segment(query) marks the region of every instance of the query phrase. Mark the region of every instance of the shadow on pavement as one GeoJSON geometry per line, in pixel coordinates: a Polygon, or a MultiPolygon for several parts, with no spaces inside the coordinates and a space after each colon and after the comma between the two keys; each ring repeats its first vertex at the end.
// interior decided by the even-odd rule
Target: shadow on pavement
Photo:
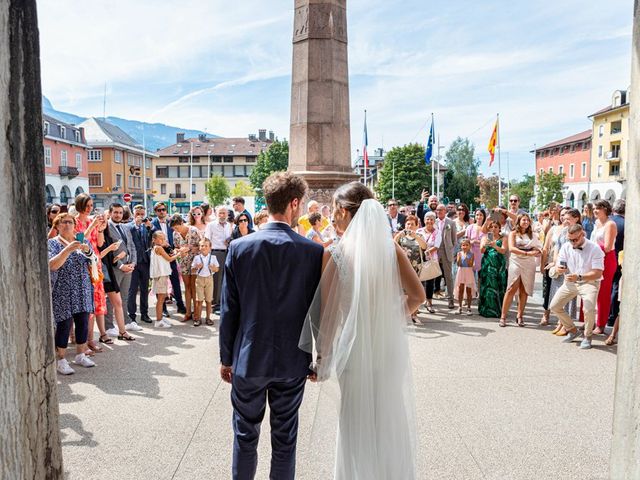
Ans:
{"type": "Polygon", "coordinates": [[[82,421],[77,416],[65,413],[59,415],[59,422],[61,434],[62,446],[74,446],[95,447],[99,445],[93,438],[93,433],[84,429],[82,421]]]}

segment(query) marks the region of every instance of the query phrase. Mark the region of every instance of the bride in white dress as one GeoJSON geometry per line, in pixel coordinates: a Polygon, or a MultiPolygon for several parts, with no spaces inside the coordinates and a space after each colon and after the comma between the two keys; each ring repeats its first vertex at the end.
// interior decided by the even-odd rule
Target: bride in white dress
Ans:
{"type": "Polygon", "coordinates": [[[315,353],[316,361],[313,367],[318,381],[329,382],[337,380],[339,387],[339,417],[337,447],[334,479],[341,480],[415,480],[415,435],[414,402],[408,344],[405,330],[409,316],[425,299],[424,289],[404,252],[393,242],[388,218],[383,208],[366,187],[357,181],[338,188],[334,196],[334,217],[338,227],[344,234],[337,245],[332,245],[325,253],[322,278],[307,319],[307,325],[301,338],[301,348],[315,353]]]}

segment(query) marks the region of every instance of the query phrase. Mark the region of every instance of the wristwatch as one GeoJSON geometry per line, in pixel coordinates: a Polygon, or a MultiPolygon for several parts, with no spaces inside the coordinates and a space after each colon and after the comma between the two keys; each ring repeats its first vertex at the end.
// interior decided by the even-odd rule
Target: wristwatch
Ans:
{"type": "Polygon", "coordinates": [[[577,278],[579,279],[577,280],[581,282],[582,280],[583,282],[583,277],[580,273],[577,278]]]}

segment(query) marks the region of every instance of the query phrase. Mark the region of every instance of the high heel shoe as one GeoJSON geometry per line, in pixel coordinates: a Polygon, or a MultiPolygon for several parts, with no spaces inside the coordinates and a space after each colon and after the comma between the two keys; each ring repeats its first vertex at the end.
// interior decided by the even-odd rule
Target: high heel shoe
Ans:
{"type": "Polygon", "coordinates": [[[544,311],[541,321],[539,322],[539,326],[548,326],[549,324],[549,312],[544,311]]]}
{"type": "Polygon", "coordinates": [[[610,335],[606,340],[604,345],[611,346],[617,343],[617,342],[616,338],[612,335],[610,335]]]}
{"type": "Polygon", "coordinates": [[[524,322],[523,317],[518,317],[517,320],[517,325],[520,327],[525,327],[525,323],[524,322]]]}
{"type": "Polygon", "coordinates": [[[499,322],[499,326],[502,327],[506,327],[506,318],[500,318],[499,322]]]}

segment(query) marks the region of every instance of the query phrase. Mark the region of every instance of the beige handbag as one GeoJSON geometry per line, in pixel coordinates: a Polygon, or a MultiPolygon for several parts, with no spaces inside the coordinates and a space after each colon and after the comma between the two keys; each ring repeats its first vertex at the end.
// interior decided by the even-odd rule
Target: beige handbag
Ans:
{"type": "Polygon", "coordinates": [[[419,277],[420,281],[423,282],[439,277],[442,273],[440,266],[438,261],[434,259],[429,256],[426,261],[422,261],[419,277]]]}

